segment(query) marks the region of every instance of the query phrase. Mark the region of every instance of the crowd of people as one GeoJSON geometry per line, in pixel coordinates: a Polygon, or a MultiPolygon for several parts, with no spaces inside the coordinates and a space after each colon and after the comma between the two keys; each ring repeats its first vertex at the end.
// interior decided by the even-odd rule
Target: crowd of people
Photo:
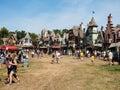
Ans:
{"type": "Polygon", "coordinates": [[[68,55],[70,55],[71,57],[71,55],[75,56],[80,59],[83,60],[83,57],[86,57],[90,58],[91,61],[93,65],[94,63],[95,58],[102,59],[106,61],[109,61],[109,64],[110,66],[114,65],[114,62],[118,62],[119,65],[120,63],[120,53],[113,51],[109,50],[105,51],[95,51],[97,50],[92,51],[88,50],[84,51],[80,50],[75,50],[73,53],[70,49],[70,51],[68,51],[68,55]]]}
{"type": "MultiPolygon", "coordinates": [[[[5,83],[8,85],[11,85],[14,81],[13,82],[13,77],[17,80],[14,82],[20,82],[20,80],[16,73],[17,72],[17,68],[18,64],[19,63],[23,62],[23,66],[27,66],[25,67],[29,66],[28,59],[30,57],[27,57],[31,55],[31,58],[34,58],[35,54],[36,54],[39,60],[42,56],[43,58],[44,52],[43,50],[33,50],[25,49],[27,50],[22,50],[18,52],[12,51],[5,51],[0,53],[0,69],[2,68],[2,64],[5,64],[7,69],[7,75],[8,75],[5,83]]],[[[72,50],[68,50],[67,55],[76,57],[77,59],[82,61],[83,59],[84,61],[84,57],[86,57],[90,59],[92,64],[94,65],[94,62],[95,58],[106,60],[110,61],[109,62],[108,64],[111,66],[114,65],[114,62],[117,61],[119,65],[120,63],[120,54],[116,52],[116,53],[109,50],[108,51],[104,51],[100,52],[101,51],[96,51],[96,50],[91,52],[91,51],[88,50],[84,51],[80,50],[76,50],[73,52],[72,50]]],[[[60,60],[62,56],[62,54],[66,54],[64,53],[63,53],[60,51],[54,51],[51,53],[50,54],[52,57],[51,64],[57,63],[58,65],[60,62],[60,60]]]]}
{"type": "MultiPolygon", "coordinates": [[[[43,57],[44,52],[42,51],[44,50],[41,50],[37,49],[39,50],[29,49],[25,49],[16,51],[10,50],[0,50],[0,70],[1,70],[3,65],[6,65],[7,73],[6,72],[7,76],[5,83],[6,84],[9,86],[13,83],[18,82],[20,82],[20,80],[18,76],[17,75],[17,70],[18,64],[22,64],[23,67],[28,67],[29,65],[29,57],[31,54],[31,58],[34,58],[35,54],[36,54],[39,60],[42,56],[43,57]],[[16,80],[14,80],[15,77],[16,80]]],[[[1,77],[0,80],[1,82],[1,77]]]]}

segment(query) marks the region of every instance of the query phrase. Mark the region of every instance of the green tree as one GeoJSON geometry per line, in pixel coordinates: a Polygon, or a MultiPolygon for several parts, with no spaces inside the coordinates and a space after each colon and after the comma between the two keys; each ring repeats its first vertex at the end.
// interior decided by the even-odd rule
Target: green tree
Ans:
{"type": "Polygon", "coordinates": [[[23,31],[20,31],[16,30],[15,32],[17,35],[17,39],[19,40],[25,37],[26,33],[26,32],[22,30],[23,31]]]}
{"type": "Polygon", "coordinates": [[[2,29],[1,27],[0,34],[0,38],[5,38],[9,36],[9,30],[7,28],[3,27],[2,29]]]}
{"type": "Polygon", "coordinates": [[[48,30],[48,34],[51,34],[52,31],[48,30]]]}
{"type": "Polygon", "coordinates": [[[38,35],[34,33],[29,33],[33,43],[33,45],[37,45],[37,41],[38,35]]]}
{"type": "Polygon", "coordinates": [[[62,31],[62,35],[64,33],[66,33],[70,30],[66,29],[63,29],[62,31]]]}
{"type": "Polygon", "coordinates": [[[0,45],[4,44],[3,43],[3,40],[0,39],[0,45]]]}
{"type": "Polygon", "coordinates": [[[32,40],[34,40],[38,38],[38,35],[34,33],[29,33],[32,40]]]}
{"type": "Polygon", "coordinates": [[[56,35],[58,33],[61,34],[61,30],[57,29],[55,29],[53,30],[56,35]]]}
{"type": "Polygon", "coordinates": [[[58,29],[55,29],[53,30],[56,35],[58,33],[61,37],[62,35],[62,31],[58,29]]]}

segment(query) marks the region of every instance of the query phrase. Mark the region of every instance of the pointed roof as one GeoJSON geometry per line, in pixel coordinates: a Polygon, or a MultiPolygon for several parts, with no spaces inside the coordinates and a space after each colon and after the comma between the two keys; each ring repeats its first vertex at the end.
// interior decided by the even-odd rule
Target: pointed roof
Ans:
{"type": "Polygon", "coordinates": [[[108,18],[112,18],[111,12],[108,17],[108,18]]]}
{"type": "Polygon", "coordinates": [[[52,31],[51,36],[55,37],[55,35],[54,31],[52,31]]]}
{"type": "Polygon", "coordinates": [[[14,32],[13,36],[17,42],[17,34],[15,33],[14,32]]]}
{"type": "Polygon", "coordinates": [[[95,23],[97,22],[95,20],[93,16],[91,20],[88,25],[89,26],[99,26],[95,23]]]}
{"type": "MultiPolygon", "coordinates": [[[[43,30],[42,28],[41,35],[44,36],[44,35],[48,34],[48,30],[44,28],[43,30]]],[[[46,37],[47,36],[45,36],[45,37],[46,37]]]]}
{"type": "Polygon", "coordinates": [[[76,36],[78,36],[80,26],[73,26],[72,31],[73,29],[73,34],[76,36]]]}
{"type": "Polygon", "coordinates": [[[29,34],[28,32],[24,38],[32,39],[31,38],[29,34]]]}
{"type": "Polygon", "coordinates": [[[84,25],[82,21],[80,25],[80,30],[84,31],[84,25]]]}

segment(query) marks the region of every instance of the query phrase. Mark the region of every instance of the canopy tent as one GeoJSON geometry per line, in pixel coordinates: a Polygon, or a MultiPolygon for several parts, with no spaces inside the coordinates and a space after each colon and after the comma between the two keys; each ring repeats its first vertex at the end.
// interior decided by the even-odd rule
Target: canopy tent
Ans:
{"type": "Polygon", "coordinates": [[[19,49],[15,46],[1,46],[1,49],[4,50],[17,50],[19,49]]]}

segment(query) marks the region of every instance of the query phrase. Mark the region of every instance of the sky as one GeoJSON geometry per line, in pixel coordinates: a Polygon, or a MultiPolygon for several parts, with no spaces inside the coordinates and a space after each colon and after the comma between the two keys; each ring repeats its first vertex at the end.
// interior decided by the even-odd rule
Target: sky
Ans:
{"type": "Polygon", "coordinates": [[[95,20],[98,25],[98,29],[102,26],[106,27],[107,22],[107,18],[110,13],[112,14],[113,18],[113,23],[115,27],[118,24],[120,24],[120,0],[0,0],[0,28],[5,27],[10,31],[21,30],[25,30],[26,32],[30,32],[39,34],[40,33],[42,29],[52,30],[55,29],[59,29],[61,30],[67,28],[65,29],[70,29],[74,26],[79,26],[82,21],[83,23],[86,28],[93,15],[95,19],[95,20]],[[93,14],[92,12],[94,11],[95,13],[93,14]]]}

